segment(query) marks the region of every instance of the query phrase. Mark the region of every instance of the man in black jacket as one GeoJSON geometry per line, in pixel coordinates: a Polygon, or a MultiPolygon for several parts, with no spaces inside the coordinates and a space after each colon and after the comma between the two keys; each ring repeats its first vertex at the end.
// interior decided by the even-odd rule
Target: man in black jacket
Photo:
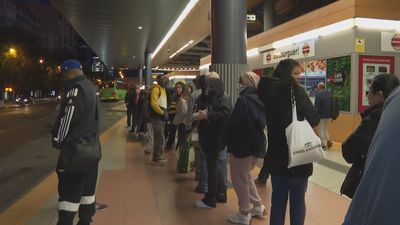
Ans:
{"type": "Polygon", "coordinates": [[[60,113],[52,130],[52,139],[54,147],[61,150],[56,169],[59,181],[58,186],[59,197],[58,204],[59,216],[57,225],[72,225],[76,213],[79,209],[79,220],[78,225],[89,225],[95,212],[95,195],[98,167],[98,162],[101,158],[100,145],[98,135],[98,101],[95,89],[93,85],[86,77],[83,73],[80,62],[73,60],[67,60],[62,64],[61,69],[64,82],[64,96],[61,105],[60,113]],[[94,160],[82,160],[80,165],[70,159],[82,159],[81,154],[77,154],[82,148],[90,149],[93,156],[94,160]],[[88,147],[88,143],[94,144],[88,147]]]}
{"type": "Polygon", "coordinates": [[[224,179],[222,168],[219,168],[218,161],[221,153],[225,148],[225,144],[223,139],[225,127],[228,119],[232,111],[232,105],[230,99],[224,92],[224,87],[223,82],[218,78],[212,77],[210,78],[206,78],[205,96],[205,109],[197,111],[194,115],[194,120],[199,121],[198,129],[201,148],[204,152],[207,159],[208,191],[203,199],[204,200],[196,201],[196,206],[202,208],[215,208],[217,202],[226,202],[226,185],[224,179]]]}

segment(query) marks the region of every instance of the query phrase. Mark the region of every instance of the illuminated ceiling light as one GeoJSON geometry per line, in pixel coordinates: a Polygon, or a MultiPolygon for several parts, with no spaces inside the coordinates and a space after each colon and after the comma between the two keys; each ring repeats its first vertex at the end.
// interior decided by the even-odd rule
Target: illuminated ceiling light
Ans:
{"type": "Polygon", "coordinates": [[[190,39],[189,44],[191,44],[195,41],[191,40],[190,39]]]}
{"type": "Polygon", "coordinates": [[[325,36],[342,31],[349,29],[354,27],[354,19],[352,18],[353,19],[349,19],[332,24],[318,29],[319,35],[321,36],[325,36]]]}
{"type": "Polygon", "coordinates": [[[194,79],[198,76],[194,75],[173,75],[175,76],[171,76],[170,75],[169,80],[178,79],[194,79]]]}
{"type": "Polygon", "coordinates": [[[383,30],[396,30],[400,31],[400,21],[396,20],[388,20],[380,19],[362,18],[355,18],[355,26],[357,26],[363,28],[367,28],[383,30]]]}
{"type": "Polygon", "coordinates": [[[275,48],[279,48],[297,43],[303,42],[309,40],[316,39],[321,36],[325,36],[328,35],[349,29],[353,28],[354,26],[354,19],[347,19],[333,24],[316,29],[309,31],[284,39],[274,42],[273,41],[272,47],[275,48]]]}
{"type": "Polygon", "coordinates": [[[316,30],[312,30],[310,31],[293,36],[273,43],[273,48],[279,48],[301,42],[318,38],[319,36],[318,32],[316,30]]]}
{"type": "Polygon", "coordinates": [[[249,50],[246,52],[246,55],[249,57],[256,56],[260,54],[258,48],[254,48],[249,50]]]}
{"type": "Polygon", "coordinates": [[[172,58],[177,54],[175,53],[173,53],[169,58],[171,59],[172,58]]]}
{"type": "Polygon", "coordinates": [[[138,29],[141,30],[144,28],[141,26],[139,26],[138,29]]]}
{"type": "Polygon", "coordinates": [[[172,26],[168,32],[157,47],[152,55],[152,59],[157,55],[160,50],[169,39],[182,22],[194,7],[198,2],[200,0],[190,0],[190,1],[182,12],[178,18],[172,26]]]}
{"type": "Polygon", "coordinates": [[[133,59],[136,59],[136,56],[133,56],[133,59]]]}

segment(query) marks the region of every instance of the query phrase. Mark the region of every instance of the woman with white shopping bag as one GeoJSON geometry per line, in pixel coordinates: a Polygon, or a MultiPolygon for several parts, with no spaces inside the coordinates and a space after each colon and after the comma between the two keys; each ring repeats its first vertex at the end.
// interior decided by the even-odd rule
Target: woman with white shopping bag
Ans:
{"type": "Polygon", "coordinates": [[[268,146],[266,162],[271,175],[272,189],[272,193],[270,217],[270,225],[283,225],[285,222],[285,215],[288,198],[290,202],[290,217],[291,225],[303,225],[306,211],[305,200],[305,194],[307,189],[308,179],[312,174],[313,168],[312,162],[319,157],[309,158],[305,157],[302,162],[292,156],[290,161],[289,156],[303,155],[310,152],[318,153],[318,147],[320,147],[320,142],[312,134],[312,127],[317,127],[320,119],[317,111],[314,107],[305,91],[298,83],[301,71],[300,64],[296,61],[292,59],[285,59],[278,64],[273,73],[272,77],[265,77],[261,79],[258,90],[261,99],[265,105],[266,119],[268,130],[268,146]],[[298,131],[298,122],[303,123],[304,130],[298,131]],[[302,138],[302,132],[307,133],[302,138]],[[303,146],[298,146],[298,143],[303,143],[303,146]],[[292,113],[295,108],[296,114],[292,113]]]}

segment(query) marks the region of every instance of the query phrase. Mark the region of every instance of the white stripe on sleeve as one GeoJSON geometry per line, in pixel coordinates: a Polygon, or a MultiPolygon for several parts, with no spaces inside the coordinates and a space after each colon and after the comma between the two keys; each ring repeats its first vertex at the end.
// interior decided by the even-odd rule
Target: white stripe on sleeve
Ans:
{"type": "Polygon", "coordinates": [[[63,139],[64,133],[65,135],[66,123],[68,118],[70,114],[71,109],[70,108],[68,105],[65,109],[65,114],[63,118],[63,120],[60,126],[60,130],[59,141],[61,142],[63,139]]]}
{"type": "Polygon", "coordinates": [[[66,127],[65,131],[62,136],[61,139],[61,141],[63,141],[67,135],[69,131],[70,124],[72,120],[74,112],[74,108],[76,107],[73,106],[69,106],[71,107],[70,111],[71,110],[70,114],[67,119],[66,123],[66,127]]]}

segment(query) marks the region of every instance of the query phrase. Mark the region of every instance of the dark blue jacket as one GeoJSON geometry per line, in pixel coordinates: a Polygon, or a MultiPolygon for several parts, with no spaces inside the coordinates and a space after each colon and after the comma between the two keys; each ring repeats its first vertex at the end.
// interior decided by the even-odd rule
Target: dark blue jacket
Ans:
{"type": "Polygon", "coordinates": [[[228,147],[228,151],[238,158],[252,156],[260,158],[264,158],[266,151],[266,137],[264,131],[266,125],[265,112],[265,108],[258,95],[256,88],[249,87],[240,93],[240,94],[233,111],[227,123],[226,136],[226,142],[228,147]]]}
{"type": "Polygon", "coordinates": [[[315,106],[320,116],[320,118],[324,119],[328,119],[330,118],[330,114],[332,97],[329,91],[324,90],[326,91],[319,92],[316,94],[315,101],[315,106]]]}

